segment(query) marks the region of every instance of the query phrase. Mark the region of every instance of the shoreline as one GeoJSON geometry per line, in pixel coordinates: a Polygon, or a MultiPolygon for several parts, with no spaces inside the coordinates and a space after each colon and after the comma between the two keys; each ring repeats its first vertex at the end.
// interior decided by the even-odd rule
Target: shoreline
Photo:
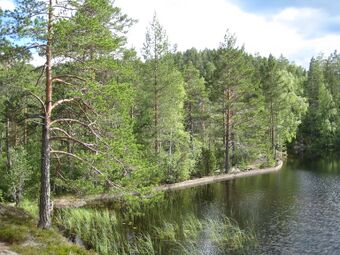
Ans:
{"type": "Polygon", "coordinates": [[[208,176],[200,178],[185,181],[172,184],[167,184],[159,186],[154,189],[157,191],[163,191],[180,190],[204,185],[209,184],[220,182],[236,179],[252,176],[260,175],[274,172],[278,171],[282,168],[283,164],[283,160],[279,160],[276,166],[268,168],[258,169],[235,173],[229,173],[218,175],[212,176],[208,176]]]}
{"type": "MultiPolygon", "coordinates": [[[[208,176],[204,177],[185,181],[172,184],[166,184],[156,187],[155,186],[155,191],[166,191],[179,190],[220,182],[242,178],[259,175],[266,174],[279,171],[283,165],[283,161],[279,160],[276,166],[268,168],[259,169],[255,169],[243,172],[220,174],[222,175],[208,176]]],[[[120,195],[104,194],[80,198],[72,197],[64,197],[58,198],[53,201],[55,209],[72,208],[77,208],[82,207],[88,205],[93,205],[114,200],[120,197],[120,195]]]]}

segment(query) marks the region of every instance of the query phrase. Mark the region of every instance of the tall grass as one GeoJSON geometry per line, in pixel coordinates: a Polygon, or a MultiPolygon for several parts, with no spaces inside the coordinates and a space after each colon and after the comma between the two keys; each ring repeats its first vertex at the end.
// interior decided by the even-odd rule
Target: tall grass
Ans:
{"type": "Polygon", "coordinates": [[[127,232],[123,230],[116,216],[112,211],[104,210],[78,209],[67,209],[59,212],[55,218],[56,222],[66,228],[70,234],[76,235],[92,248],[100,254],[107,255],[144,255],[167,254],[185,255],[188,254],[203,254],[202,249],[199,244],[203,241],[211,243],[215,250],[220,251],[233,251],[241,249],[247,244],[255,241],[255,236],[251,233],[241,230],[236,223],[225,217],[213,219],[205,219],[201,220],[193,216],[184,217],[181,222],[172,222],[164,221],[157,227],[150,228],[150,230],[140,233],[131,229],[127,232]]]}
{"type": "Polygon", "coordinates": [[[161,243],[164,242],[172,242],[172,246],[177,253],[176,254],[190,255],[195,254],[204,254],[201,245],[202,242],[210,243],[216,253],[223,253],[227,250],[231,252],[242,249],[246,245],[256,245],[256,239],[255,234],[251,231],[245,231],[240,229],[236,222],[232,221],[227,217],[220,216],[213,219],[205,219],[201,220],[193,216],[188,216],[183,220],[181,224],[177,223],[171,223],[164,221],[160,227],[155,227],[154,235],[160,238],[161,243]]]}
{"type": "Polygon", "coordinates": [[[37,218],[39,214],[39,210],[38,205],[36,202],[29,201],[31,200],[24,199],[19,205],[19,207],[23,208],[24,210],[30,214],[33,218],[37,218]]]}

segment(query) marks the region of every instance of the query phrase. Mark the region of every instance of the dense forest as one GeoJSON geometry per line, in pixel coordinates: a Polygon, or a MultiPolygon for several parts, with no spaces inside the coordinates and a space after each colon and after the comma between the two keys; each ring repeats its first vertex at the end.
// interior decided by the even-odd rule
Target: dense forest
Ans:
{"type": "Polygon", "coordinates": [[[19,0],[14,11],[1,11],[0,74],[0,201],[15,201],[18,205],[23,198],[38,200],[40,195],[40,227],[49,228],[51,224],[51,197],[72,194],[82,195],[105,192],[112,190],[141,192],[149,187],[165,183],[172,183],[192,178],[255,167],[273,166],[288,150],[315,156],[324,151],[340,150],[340,65],[340,55],[336,52],[327,57],[323,56],[312,57],[308,71],[283,57],[251,55],[236,41],[236,36],[228,31],[221,38],[219,48],[199,50],[193,48],[179,53],[169,41],[166,32],[155,15],[146,32],[142,53],[126,47],[126,32],[136,21],[124,14],[108,0],[60,1],[19,0]],[[31,66],[30,61],[36,53],[47,60],[43,66],[31,66]]]}

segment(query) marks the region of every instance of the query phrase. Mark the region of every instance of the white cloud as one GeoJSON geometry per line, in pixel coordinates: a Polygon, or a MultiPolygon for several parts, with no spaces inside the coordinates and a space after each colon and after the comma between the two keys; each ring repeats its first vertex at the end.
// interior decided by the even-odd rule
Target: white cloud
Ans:
{"type": "Polygon", "coordinates": [[[43,64],[47,61],[46,60],[45,58],[38,55],[38,53],[33,53],[32,56],[32,58],[30,62],[28,63],[32,64],[32,65],[37,67],[38,66],[45,65],[43,64]]]}
{"type": "Polygon", "coordinates": [[[1,0],[0,3],[0,8],[4,10],[12,10],[14,9],[14,5],[13,1],[9,0],[1,0]]]}
{"type": "Polygon", "coordinates": [[[270,16],[263,16],[243,11],[236,5],[224,0],[175,0],[116,0],[116,4],[131,17],[140,20],[129,32],[128,37],[130,46],[134,46],[137,50],[141,49],[145,37],[145,30],[152,18],[155,10],[160,21],[167,31],[171,42],[177,44],[180,51],[193,47],[200,49],[217,47],[222,39],[227,28],[236,35],[240,44],[244,43],[247,51],[253,53],[257,52],[267,57],[270,53],[278,57],[282,55],[297,63],[306,66],[312,56],[322,52],[327,53],[339,48],[339,35],[331,35],[314,38],[307,36],[319,29],[318,23],[322,22],[326,14],[320,10],[311,8],[287,8],[270,16]]]}
{"type": "Polygon", "coordinates": [[[273,17],[273,21],[283,24],[291,28],[295,28],[297,32],[308,38],[312,38],[319,35],[323,33],[323,28],[329,24],[327,24],[330,20],[326,12],[320,9],[310,8],[294,8],[290,7],[285,9],[284,9],[273,17]]]}

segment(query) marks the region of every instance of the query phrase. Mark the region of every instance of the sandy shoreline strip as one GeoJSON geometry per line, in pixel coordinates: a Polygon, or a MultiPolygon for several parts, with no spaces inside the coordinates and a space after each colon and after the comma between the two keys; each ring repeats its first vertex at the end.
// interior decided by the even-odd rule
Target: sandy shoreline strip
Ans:
{"type": "Polygon", "coordinates": [[[230,173],[212,176],[210,176],[194,179],[181,182],[178,183],[162,185],[156,188],[157,191],[179,190],[194,187],[213,183],[236,179],[241,178],[252,176],[265,174],[278,171],[282,168],[283,163],[284,162],[280,160],[277,165],[277,166],[269,168],[260,169],[256,169],[243,172],[234,173],[230,173]]]}
{"type": "MultiPolygon", "coordinates": [[[[275,167],[260,169],[256,169],[243,172],[222,174],[220,175],[210,176],[194,179],[172,184],[168,184],[159,186],[154,189],[157,191],[164,191],[179,190],[198,186],[230,180],[252,176],[270,173],[278,171],[282,168],[283,163],[280,159],[275,167]]],[[[91,205],[98,204],[111,201],[119,198],[119,195],[101,194],[82,198],[70,197],[64,197],[58,198],[54,200],[54,208],[58,209],[65,208],[75,208],[82,207],[87,205],[91,205]]]]}

